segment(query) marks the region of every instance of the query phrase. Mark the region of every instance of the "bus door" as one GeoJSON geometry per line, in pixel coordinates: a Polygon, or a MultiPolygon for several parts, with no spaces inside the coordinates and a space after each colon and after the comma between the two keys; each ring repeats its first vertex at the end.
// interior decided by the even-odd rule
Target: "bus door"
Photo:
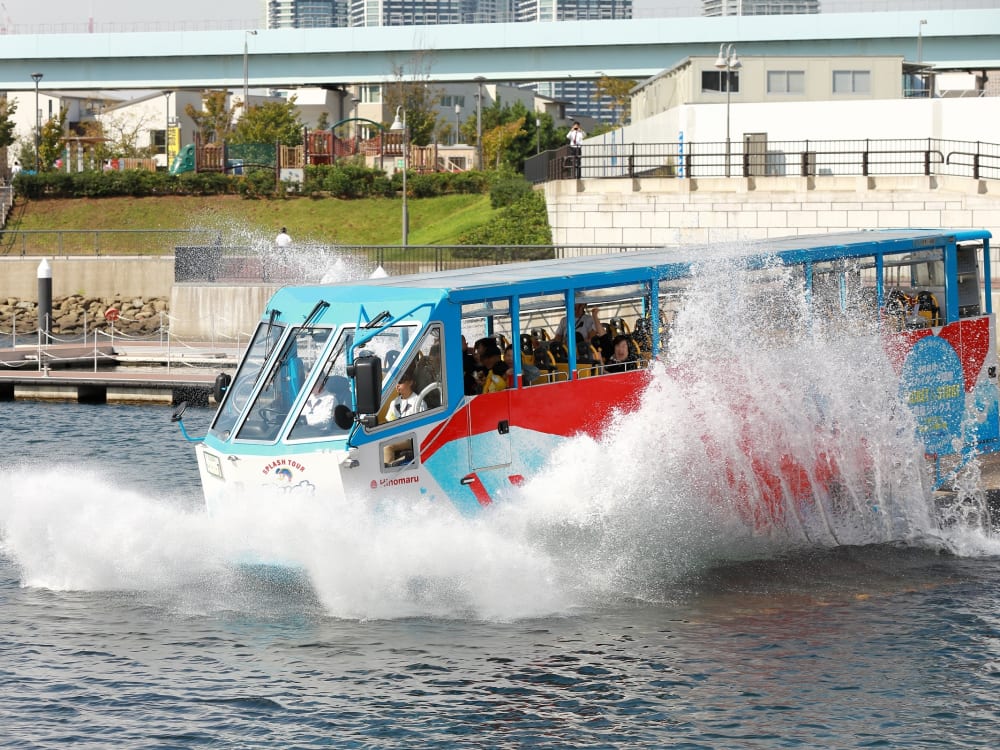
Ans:
{"type": "Polygon", "coordinates": [[[468,408],[470,472],[511,464],[510,419],[510,399],[508,391],[501,391],[496,393],[484,394],[471,399],[468,408]]]}
{"type": "Polygon", "coordinates": [[[510,424],[510,394],[501,386],[499,391],[486,385],[491,378],[502,383],[506,375],[503,361],[503,351],[509,346],[512,333],[510,299],[503,298],[463,304],[461,330],[478,354],[492,350],[492,358],[471,364],[475,382],[471,384],[474,395],[467,405],[469,458],[470,472],[493,467],[506,466],[511,463],[510,424]],[[476,384],[485,391],[478,394],[476,384]]]}

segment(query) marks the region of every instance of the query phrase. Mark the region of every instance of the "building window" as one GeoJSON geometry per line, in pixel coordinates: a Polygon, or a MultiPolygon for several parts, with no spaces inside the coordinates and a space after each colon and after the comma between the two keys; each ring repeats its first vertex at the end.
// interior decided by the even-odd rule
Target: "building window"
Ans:
{"type": "Polygon", "coordinates": [[[871,94],[871,76],[870,71],[833,71],[833,94],[871,94]]]}
{"type": "Polygon", "coordinates": [[[767,93],[772,94],[805,94],[805,75],[804,71],[767,71],[767,93]]]}
{"type": "Polygon", "coordinates": [[[702,73],[702,92],[723,92],[727,91],[727,77],[728,79],[728,91],[738,93],[740,90],[740,82],[739,71],[728,71],[728,77],[725,70],[718,71],[714,70],[704,70],[702,73]]]}
{"type": "Polygon", "coordinates": [[[442,95],[440,102],[440,106],[444,108],[453,108],[456,104],[461,108],[465,108],[465,99],[464,95],[442,95]]]}

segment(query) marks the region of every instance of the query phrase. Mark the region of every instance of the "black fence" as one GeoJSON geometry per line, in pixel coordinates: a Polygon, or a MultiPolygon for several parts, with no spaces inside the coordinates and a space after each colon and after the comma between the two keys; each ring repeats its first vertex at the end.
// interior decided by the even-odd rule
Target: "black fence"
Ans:
{"type": "Polygon", "coordinates": [[[203,245],[175,247],[175,281],[182,283],[258,283],[293,284],[330,283],[366,278],[380,272],[395,276],[563,257],[629,251],[657,246],[624,245],[526,246],[350,246],[334,247],[297,245],[288,249],[275,249],[261,252],[249,247],[203,245]]]}
{"type": "Polygon", "coordinates": [[[697,142],[622,144],[584,144],[579,160],[565,147],[530,157],[525,163],[525,176],[533,183],[564,179],[639,178],[673,178],[918,175],[958,176],[979,179],[1000,179],[1000,144],[936,139],[896,139],[770,141],[749,139],[741,142],[697,142]]]}

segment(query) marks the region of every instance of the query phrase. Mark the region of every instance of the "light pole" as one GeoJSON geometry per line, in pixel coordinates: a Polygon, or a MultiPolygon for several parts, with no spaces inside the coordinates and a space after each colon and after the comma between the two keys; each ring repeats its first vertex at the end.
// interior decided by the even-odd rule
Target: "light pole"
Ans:
{"type": "Polygon", "coordinates": [[[927,24],[927,19],[920,19],[918,25],[917,50],[917,54],[916,59],[917,63],[922,63],[922,30],[923,26],[927,24]]]}
{"type": "Polygon", "coordinates": [[[536,155],[540,153],[540,131],[541,121],[539,117],[536,117],[535,121],[536,131],[536,155]]]}
{"type": "Polygon", "coordinates": [[[460,120],[461,106],[458,102],[454,105],[454,109],[456,121],[455,134],[454,144],[458,144],[460,141],[460,120]]]}
{"type": "Polygon", "coordinates": [[[358,106],[361,100],[356,96],[352,96],[351,101],[354,120],[355,118],[354,126],[355,152],[356,152],[360,134],[359,122],[357,122],[359,110],[358,106]]]}
{"type": "Polygon", "coordinates": [[[250,35],[257,36],[257,30],[245,30],[243,61],[243,77],[244,81],[243,94],[243,112],[245,115],[248,110],[249,67],[248,50],[248,40],[250,35]]]}
{"type": "Polygon", "coordinates": [[[168,91],[164,91],[165,100],[166,104],[165,113],[164,150],[166,168],[170,169],[169,154],[169,133],[170,111],[170,97],[172,92],[168,91]]]}
{"type": "Polygon", "coordinates": [[[725,71],[726,107],[726,156],[725,173],[726,177],[731,177],[731,136],[730,127],[731,93],[733,78],[733,71],[737,71],[742,65],[737,56],[733,45],[723,43],[720,47],[719,55],[715,63],[715,67],[725,71]]]}
{"type": "Polygon", "coordinates": [[[35,173],[38,174],[40,169],[39,147],[40,145],[40,130],[41,112],[39,108],[39,82],[43,77],[43,73],[38,72],[30,74],[35,84],[35,102],[36,122],[34,143],[35,151],[35,173]]]}
{"type": "Polygon", "coordinates": [[[474,79],[477,84],[477,95],[476,93],[477,102],[477,169],[482,170],[483,168],[482,127],[482,89],[483,83],[486,79],[480,75],[474,79]]]}
{"type": "Polygon", "coordinates": [[[407,185],[408,150],[408,134],[406,122],[406,112],[402,105],[398,105],[394,120],[390,127],[390,131],[398,132],[402,130],[403,144],[402,200],[402,246],[406,247],[408,244],[408,208],[407,185]],[[402,120],[400,120],[400,113],[402,110],[402,120]]]}

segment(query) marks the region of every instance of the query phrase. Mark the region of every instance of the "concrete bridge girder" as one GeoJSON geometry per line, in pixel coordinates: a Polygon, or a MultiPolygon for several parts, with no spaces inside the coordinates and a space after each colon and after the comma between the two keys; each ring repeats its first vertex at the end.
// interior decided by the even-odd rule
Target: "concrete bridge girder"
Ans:
{"type": "Polygon", "coordinates": [[[389,82],[398,67],[437,82],[469,82],[481,75],[492,82],[591,79],[604,75],[643,78],[675,65],[687,56],[715,54],[721,42],[738,43],[740,55],[895,55],[914,60],[919,27],[924,61],[994,63],[1000,40],[1000,9],[707,18],[658,18],[560,22],[557,35],[550,23],[443,25],[433,26],[263,30],[248,40],[245,31],[167,32],[110,34],[10,35],[0,50],[0,91],[33,91],[32,72],[43,72],[42,89],[197,89],[222,86],[236,89],[244,84],[244,42],[248,42],[248,84],[254,87],[286,87],[389,82]]]}

